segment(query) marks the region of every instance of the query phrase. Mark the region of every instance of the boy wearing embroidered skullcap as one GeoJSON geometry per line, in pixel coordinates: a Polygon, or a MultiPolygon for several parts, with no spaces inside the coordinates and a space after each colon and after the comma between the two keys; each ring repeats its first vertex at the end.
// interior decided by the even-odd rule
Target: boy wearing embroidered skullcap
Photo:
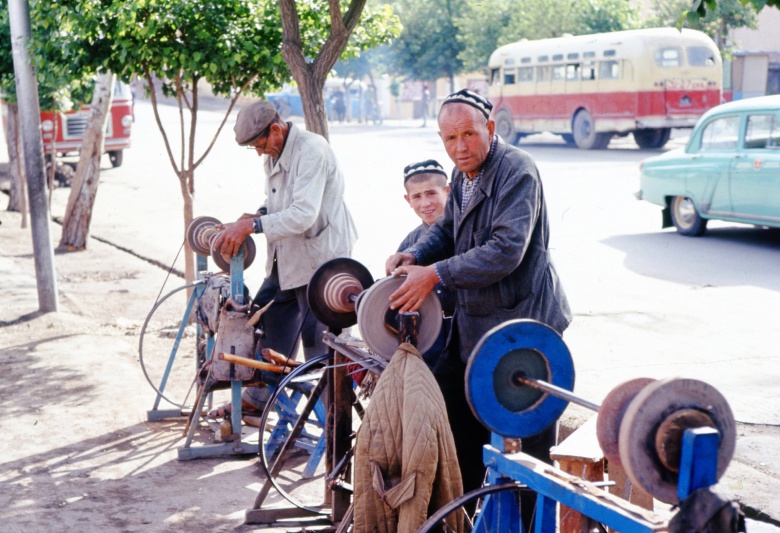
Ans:
{"type": "MultiPolygon", "coordinates": [[[[409,233],[398,248],[399,253],[411,247],[427,232],[429,228],[443,212],[446,204],[449,191],[448,176],[441,165],[435,160],[428,160],[411,164],[404,168],[404,186],[406,190],[405,199],[422,221],[420,225],[409,233]]],[[[445,318],[439,337],[431,348],[422,355],[425,361],[436,377],[440,357],[444,350],[451,323],[451,319],[445,318]]],[[[455,293],[437,285],[435,290],[446,316],[450,316],[455,305],[455,293]]]]}

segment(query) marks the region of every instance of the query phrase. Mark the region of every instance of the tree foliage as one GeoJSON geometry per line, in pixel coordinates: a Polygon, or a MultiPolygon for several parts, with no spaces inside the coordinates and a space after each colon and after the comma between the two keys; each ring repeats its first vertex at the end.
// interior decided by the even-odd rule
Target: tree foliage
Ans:
{"type": "Polygon", "coordinates": [[[395,5],[403,24],[403,30],[399,38],[392,43],[391,52],[393,69],[396,73],[418,80],[432,80],[442,77],[451,78],[463,70],[464,62],[460,55],[465,46],[458,38],[457,19],[467,9],[466,0],[428,0],[423,2],[411,0],[400,0],[395,5]]]}
{"type": "MultiPolygon", "coordinates": [[[[685,26],[704,32],[713,39],[723,55],[729,55],[733,45],[728,40],[728,34],[731,29],[746,27],[752,29],[758,28],[758,15],[753,6],[740,0],[721,0],[710,9],[702,16],[685,17],[685,26]]],[[[655,26],[675,26],[691,4],[688,0],[654,0],[653,7],[655,15],[650,18],[649,22],[655,26]]]]}
{"type": "MultiPolygon", "coordinates": [[[[706,18],[710,12],[716,11],[720,5],[724,3],[723,0],[692,0],[692,2],[685,2],[688,9],[684,9],[679,15],[676,21],[677,26],[680,27],[686,23],[691,24],[695,24],[699,19],[706,18]]],[[[760,12],[765,6],[772,6],[780,8],[780,0],[738,0],[743,7],[751,6],[756,13],[760,12]]]]}

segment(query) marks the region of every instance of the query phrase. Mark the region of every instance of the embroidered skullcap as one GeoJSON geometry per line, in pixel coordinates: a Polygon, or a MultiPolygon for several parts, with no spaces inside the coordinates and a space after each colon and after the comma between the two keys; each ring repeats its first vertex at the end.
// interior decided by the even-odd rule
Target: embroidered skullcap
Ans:
{"type": "Polygon", "coordinates": [[[493,105],[485,98],[467,89],[462,89],[446,97],[442,103],[442,106],[453,103],[463,103],[476,108],[488,119],[493,106],[493,105]]]}
{"type": "Polygon", "coordinates": [[[431,159],[409,165],[404,168],[404,183],[414,176],[420,174],[437,173],[447,177],[447,175],[443,168],[437,161],[431,159]]]}

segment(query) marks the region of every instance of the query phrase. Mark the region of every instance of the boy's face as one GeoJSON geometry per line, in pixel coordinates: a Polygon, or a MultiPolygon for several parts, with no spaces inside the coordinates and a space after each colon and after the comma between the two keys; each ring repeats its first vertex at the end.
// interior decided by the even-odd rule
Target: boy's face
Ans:
{"type": "Polygon", "coordinates": [[[429,179],[417,182],[408,181],[405,185],[407,193],[404,197],[419,217],[427,224],[433,224],[439,216],[443,213],[449,191],[449,185],[441,186],[434,177],[429,179]]]}

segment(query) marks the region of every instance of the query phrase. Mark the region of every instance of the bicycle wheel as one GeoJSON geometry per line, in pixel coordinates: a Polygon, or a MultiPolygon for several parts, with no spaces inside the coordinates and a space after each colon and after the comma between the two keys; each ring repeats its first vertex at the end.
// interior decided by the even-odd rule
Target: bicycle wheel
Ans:
{"type": "MultiPolygon", "coordinates": [[[[350,457],[333,459],[334,473],[327,477],[325,451],[325,428],[326,416],[323,395],[327,385],[326,368],[333,360],[333,354],[324,354],[313,359],[296,368],[278,383],[263,413],[260,426],[270,433],[259,448],[260,464],[263,473],[282,497],[295,506],[313,513],[326,515],[330,513],[327,495],[330,489],[329,484],[337,484],[351,490],[351,466],[350,457]]],[[[357,405],[353,411],[353,431],[357,429],[362,409],[357,405]]]]}
{"type": "MultiPolygon", "coordinates": [[[[418,529],[416,533],[427,533],[431,531],[454,531],[449,525],[451,516],[457,512],[463,512],[466,526],[465,530],[483,533],[488,533],[487,525],[478,518],[481,510],[479,500],[487,496],[496,494],[505,491],[517,491],[528,490],[526,486],[517,482],[511,482],[480,487],[450,502],[431,515],[418,529]],[[477,509],[474,517],[469,517],[463,508],[473,502],[477,502],[477,509]]],[[[518,522],[520,518],[518,514],[518,522]]]]}
{"type": "Polygon", "coordinates": [[[189,319],[195,302],[195,290],[189,299],[184,290],[202,285],[206,281],[200,280],[172,290],[156,302],[142,326],[139,338],[139,360],[146,380],[159,397],[176,407],[184,409],[189,398],[194,395],[194,382],[199,364],[205,357],[205,339],[198,339],[198,329],[195,323],[190,323],[189,319]]]}

